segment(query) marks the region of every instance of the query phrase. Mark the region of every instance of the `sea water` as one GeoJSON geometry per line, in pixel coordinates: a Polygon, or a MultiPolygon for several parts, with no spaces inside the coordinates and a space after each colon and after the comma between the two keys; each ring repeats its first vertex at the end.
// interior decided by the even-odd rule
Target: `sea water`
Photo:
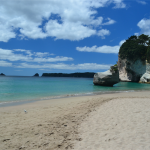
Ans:
{"type": "Polygon", "coordinates": [[[131,92],[137,90],[150,90],[150,84],[133,83],[129,82],[121,82],[117,84],[116,83],[113,87],[97,86],[93,85],[93,79],[91,78],[77,78],[57,77],[15,77],[1,76],[0,79],[0,105],[2,106],[4,103],[29,101],[38,100],[42,100],[72,96],[78,96],[96,94],[120,92],[131,92]]]}

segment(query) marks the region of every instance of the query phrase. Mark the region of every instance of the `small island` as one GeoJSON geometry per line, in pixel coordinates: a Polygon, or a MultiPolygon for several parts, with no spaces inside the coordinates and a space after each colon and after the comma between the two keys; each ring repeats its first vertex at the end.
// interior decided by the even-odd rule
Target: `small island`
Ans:
{"type": "Polygon", "coordinates": [[[35,77],[39,77],[39,74],[37,73],[33,76],[35,77]]]}
{"type": "Polygon", "coordinates": [[[1,73],[0,76],[5,76],[5,74],[1,73]]]}

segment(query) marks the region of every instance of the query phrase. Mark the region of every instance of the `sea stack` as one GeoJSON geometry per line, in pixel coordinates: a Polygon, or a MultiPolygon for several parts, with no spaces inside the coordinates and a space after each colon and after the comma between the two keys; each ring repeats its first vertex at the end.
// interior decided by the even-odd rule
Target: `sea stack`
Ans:
{"type": "Polygon", "coordinates": [[[94,85],[107,86],[112,86],[117,83],[119,82],[119,74],[117,65],[113,65],[115,66],[111,66],[111,69],[107,71],[103,72],[99,72],[94,75],[94,77],[93,81],[94,85]]]}
{"type": "Polygon", "coordinates": [[[125,41],[121,46],[119,52],[118,65],[119,73],[119,77],[121,81],[132,82],[140,82],[144,83],[149,82],[150,78],[150,64],[148,63],[146,63],[150,61],[150,37],[149,37],[146,35],[143,34],[139,36],[132,36],[125,41]]]}

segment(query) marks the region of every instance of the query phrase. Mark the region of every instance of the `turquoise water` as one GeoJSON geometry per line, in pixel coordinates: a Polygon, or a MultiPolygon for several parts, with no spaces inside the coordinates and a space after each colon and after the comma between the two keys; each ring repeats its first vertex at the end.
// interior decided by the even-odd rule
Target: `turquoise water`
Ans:
{"type": "Polygon", "coordinates": [[[129,82],[121,82],[117,84],[112,87],[94,86],[93,83],[93,79],[91,78],[65,78],[57,77],[59,78],[53,77],[0,77],[0,104],[8,102],[31,100],[43,100],[53,98],[81,95],[98,94],[110,92],[128,91],[141,90],[150,90],[150,84],[131,83],[129,82]]]}

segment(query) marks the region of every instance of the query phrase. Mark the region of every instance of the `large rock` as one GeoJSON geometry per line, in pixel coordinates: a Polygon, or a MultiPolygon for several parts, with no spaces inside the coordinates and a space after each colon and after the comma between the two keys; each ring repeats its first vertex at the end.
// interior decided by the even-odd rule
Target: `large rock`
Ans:
{"type": "Polygon", "coordinates": [[[128,81],[135,82],[139,82],[140,79],[145,72],[146,74],[146,64],[145,60],[143,63],[141,60],[136,60],[135,62],[130,60],[130,61],[126,59],[120,59],[119,57],[118,62],[118,67],[119,73],[119,77],[121,81],[125,81],[130,82],[128,81]]]}
{"type": "Polygon", "coordinates": [[[150,83],[150,64],[148,63],[146,63],[146,73],[142,75],[142,77],[140,79],[140,83],[150,83]]]}
{"type": "Polygon", "coordinates": [[[93,81],[94,85],[108,86],[112,86],[117,83],[119,82],[119,72],[118,71],[114,72],[110,70],[109,70],[105,72],[100,72],[95,74],[94,77],[93,81]]]}

